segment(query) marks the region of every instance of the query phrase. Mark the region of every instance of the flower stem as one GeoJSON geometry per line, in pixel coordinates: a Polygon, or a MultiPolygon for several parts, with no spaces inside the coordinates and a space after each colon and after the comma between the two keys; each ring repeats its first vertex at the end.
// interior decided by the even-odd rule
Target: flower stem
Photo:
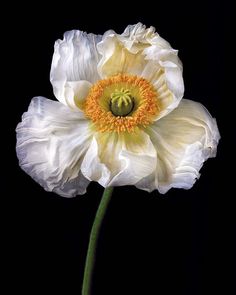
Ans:
{"type": "Polygon", "coordinates": [[[85,266],[82,289],[82,295],[91,295],[92,285],[92,280],[94,268],[95,264],[96,250],[99,234],[104,216],[110,200],[112,195],[113,189],[112,187],[109,187],[104,190],[102,198],[97,211],[91,231],[90,236],[87,253],[85,265],[85,266]]]}

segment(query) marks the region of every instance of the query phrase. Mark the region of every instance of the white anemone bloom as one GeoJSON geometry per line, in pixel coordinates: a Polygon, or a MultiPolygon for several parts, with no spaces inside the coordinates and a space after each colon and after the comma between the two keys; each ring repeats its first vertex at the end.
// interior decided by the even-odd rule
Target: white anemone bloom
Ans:
{"type": "Polygon", "coordinates": [[[200,175],[199,171],[206,159],[215,156],[218,142],[220,137],[216,122],[203,105],[183,98],[184,86],[182,75],[182,65],[175,50],[155,32],[153,27],[147,28],[140,23],[135,25],[129,25],[122,34],[117,34],[113,31],[107,31],[103,36],[90,34],[75,30],[66,32],[63,40],[56,41],[52,63],[50,77],[55,95],[59,102],[40,97],[33,98],[27,112],[23,114],[22,121],[17,127],[17,144],[16,148],[21,168],[48,191],[52,191],[64,197],[72,197],[78,194],[84,194],[90,181],[96,181],[105,187],[131,185],[150,192],[156,189],[161,193],[166,193],[171,187],[189,189],[200,175]]]}

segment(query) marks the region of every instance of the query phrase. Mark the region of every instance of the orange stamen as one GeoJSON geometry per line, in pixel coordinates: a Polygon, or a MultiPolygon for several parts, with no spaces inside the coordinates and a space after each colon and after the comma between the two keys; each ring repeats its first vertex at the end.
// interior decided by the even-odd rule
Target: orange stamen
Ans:
{"type": "Polygon", "coordinates": [[[157,93],[153,86],[145,78],[124,74],[119,74],[100,81],[93,85],[84,103],[84,111],[86,116],[91,119],[100,132],[108,131],[123,132],[134,132],[136,127],[145,127],[151,123],[160,110],[160,101],[158,101],[157,93]],[[114,90],[122,87],[128,89],[133,95],[135,107],[132,113],[126,116],[115,116],[111,111],[109,106],[110,96],[114,90]]]}

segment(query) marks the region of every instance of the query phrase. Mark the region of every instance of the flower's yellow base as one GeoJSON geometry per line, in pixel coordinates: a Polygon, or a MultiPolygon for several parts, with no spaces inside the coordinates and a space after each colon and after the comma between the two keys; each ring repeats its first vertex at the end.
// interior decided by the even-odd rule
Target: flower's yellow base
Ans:
{"type": "Polygon", "coordinates": [[[134,132],[137,127],[145,127],[151,123],[156,115],[160,112],[161,107],[160,102],[158,99],[157,93],[153,86],[145,78],[124,74],[119,74],[100,81],[93,85],[83,105],[84,111],[87,117],[91,119],[97,129],[103,132],[107,131],[123,132],[134,132]]]}

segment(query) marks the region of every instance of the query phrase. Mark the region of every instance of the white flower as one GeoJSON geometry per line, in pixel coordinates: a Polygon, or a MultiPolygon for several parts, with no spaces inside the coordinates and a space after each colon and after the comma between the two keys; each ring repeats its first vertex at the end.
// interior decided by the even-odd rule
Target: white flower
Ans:
{"type": "Polygon", "coordinates": [[[33,97],[28,110],[17,127],[17,144],[16,148],[21,168],[48,191],[53,191],[65,197],[72,197],[78,194],[84,194],[90,181],[95,181],[106,187],[111,186],[134,185],[142,190],[152,191],[156,189],[163,194],[173,187],[188,189],[193,185],[205,160],[216,155],[216,148],[220,137],[216,122],[202,105],[193,101],[183,99],[184,87],[182,75],[182,66],[175,50],[151,28],[147,28],[140,23],[125,28],[124,34],[119,35],[109,30],[102,37],[78,31],[65,32],[64,39],[56,41],[52,64],[50,78],[58,102],[41,97],[33,97]]]}

